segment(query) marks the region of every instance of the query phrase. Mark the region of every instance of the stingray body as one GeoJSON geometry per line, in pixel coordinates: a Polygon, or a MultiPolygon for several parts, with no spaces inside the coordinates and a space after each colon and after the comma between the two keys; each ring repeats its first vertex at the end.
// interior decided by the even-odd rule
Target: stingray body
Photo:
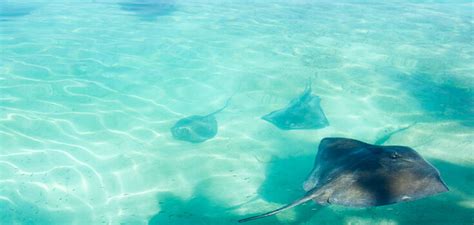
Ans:
{"type": "Polygon", "coordinates": [[[408,147],[400,146],[385,146],[373,145],[347,138],[324,138],[320,143],[313,170],[303,185],[306,195],[290,204],[276,210],[260,215],[238,221],[243,222],[270,216],[313,199],[317,204],[326,205],[333,204],[351,207],[369,207],[385,205],[415,200],[448,191],[447,187],[442,180],[438,171],[414,150],[408,147]]]}
{"type": "Polygon", "coordinates": [[[147,20],[153,20],[160,16],[164,16],[170,14],[176,10],[176,5],[173,0],[131,0],[119,3],[118,3],[121,7],[122,10],[128,11],[133,13],[142,19],[147,20]]]}
{"type": "Polygon", "coordinates": [[[5,21],[9,21],[15,18],[16,18],[29,15],[30,13],[36,9],[36,7],[29,4],[13,3],[15,1],[0,1],[0,22],[5,21]]]}
{"type": "Polygon", "coordinates": [[[320,98],[317,96],[312,94],[311,86],[308,86],[302,94],[296,98],[290,101],[290,102],[286,107],[272,112],[262,117],[262,119],[267,121],[273,124],[279,128],[284,130],[307,129],[318,129],[323,128],[329,125],[329,123],[320,105],[320,98]]]}
{"type": "Polygon", "coordinates": [[[223,110],[227,107],[230,99],[226,102],[225,106],[218,110],[207,115],[193,115],[179,120],[175,124],[170,130],[174,138],[178,140],[185,141],[193,143],[200,143],[215,137],[218,131],[218,125],[216,120],[215,115],[223,110]]]}

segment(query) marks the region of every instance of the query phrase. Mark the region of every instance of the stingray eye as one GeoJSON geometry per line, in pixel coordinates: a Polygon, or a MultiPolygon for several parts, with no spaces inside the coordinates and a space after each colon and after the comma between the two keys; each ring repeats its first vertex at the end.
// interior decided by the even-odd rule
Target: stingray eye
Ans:
{"type": "Polygon", "coordinates": [[[395,159],[399,158],[402,156],[397,152],[393,152],[392,154],[391,152],[390,158],[395,159]]]}
{"type": "Polygon", "coordinates": [[[189,129],[188,128],[184,128],[180,130],[181,133],[185,135],[189,134],[189,129]]]}

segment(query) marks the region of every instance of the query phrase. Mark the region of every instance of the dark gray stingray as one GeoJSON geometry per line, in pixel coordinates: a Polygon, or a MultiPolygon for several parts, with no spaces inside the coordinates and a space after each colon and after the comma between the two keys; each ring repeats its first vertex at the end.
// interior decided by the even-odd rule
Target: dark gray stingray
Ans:
{"type": "Polygon", "coordinates": [[[385,205],[415,200],[448,191],[448,187],[443,182],[437,169],[427,162],[414,150],[408,147],[400,146],[385,146],[373,145],[347,138],[324,138],[320,143],[313,170],[303,185],[306,195],[290,204],[270,212],[260,215],[240,220],[240,223],[273,215],[311,200],[321,205],[328,205],[333,204],[354,207],[369,207],[385,205]]]}
{"type": "Polygon", "coordinates": [[[218,127],[215,115],[223,110],[229,105],[230,97],[226,102],[225,106],[207,115],[194,115],[181,119],[171,128],[171,132],[173,137],[178,140],[185,141],[193,143],[198,143],[203,142],[216,136],[218,131],[218,127]]]}
{"type": "Polygon", "coordinates": [[[274,111],[262,117],[262,119],[267,121],[273,124],[279,128],[284,130],[305,129],[318,129],[323,128],[329,125],[329,123],[320,105],[320,98],[317,96],[312,94],[311,86],[308,86],[302,94],[296,98],[290,101],[290,102],[285,108],[274,111]]]}

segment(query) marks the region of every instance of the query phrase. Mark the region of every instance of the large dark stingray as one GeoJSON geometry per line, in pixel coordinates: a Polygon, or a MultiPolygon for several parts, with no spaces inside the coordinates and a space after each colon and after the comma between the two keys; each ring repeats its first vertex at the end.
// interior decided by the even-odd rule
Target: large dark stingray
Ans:
{"type": "Polygon", "coordinates": [[[408,147],[400,146],[385,146],[373,145],[347,138],[324,138],[320,143],[313,170],[303,185],[306,195],[290,204],[270,212],[260,215],[240,220],[239,222],[245,222],[273,215],[311,200],[322,205],[334,204],[352,207],[369,207],[385,205],[415,200],[448,191],[448,188],[442,180],[438,171],[414,150],[408,147]]]}
{"type": "Polygon", "coordinates": [[[273,124],[279,128],[284,130],[305,129],[318,129],[323,128],[329,125],[329,123],[320,105],[320,98],[317,96],[312,94],[312,90],[310,85],[309,85],[302,94],[296,98],[292,99],[288,105],[284,108],[274,111],[262,117],[262,119],[267,121],[273,124]]]}
{"type": "Polygon", "coordinates": [[[226,103],[223,107],[209,114],[205,115],[193,115],[179,120],[170,130],[174,138],[178,140],[185,141],[193,143],[198,143],[203,142],[216,136],[218,129],[217,122],[214,115],[222,111],[229,105],[230,97],[226,102],[226,103]]]}

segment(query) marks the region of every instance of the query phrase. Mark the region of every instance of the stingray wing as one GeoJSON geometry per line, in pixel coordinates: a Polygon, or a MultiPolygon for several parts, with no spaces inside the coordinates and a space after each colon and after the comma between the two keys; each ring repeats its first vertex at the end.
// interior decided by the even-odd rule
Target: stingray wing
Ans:
{"type": "Polygon", "coordinates": [[[339,177],[337,181],[329,184],[328,189],[331,194],[322,199],[326,202],[333,204],[355,207],[368,207],[385,205],[408,201],[412,201],[448,191],[448,189],[440,177],[433,174],[428,174],[425,176],[414,176],[409,172],[403,174],[397,173],[393,176],[388,176],[384,173],[373,174],[366,176],[351,175],[339,177]]]}
{"type": "Polygon", "coordinates": [[[193,143],[198,143],[203,142],[207,140],[216,136],[218,127],[217,126],[217,122],[213,115],[207,116],[203,116],[193,115],[180,120],[170,129],[173,136],[176,139],[193,143]]]}
{"type": "Polygon", "coordinates": [[[320,143],[315,160],[313,169],[303,185],[304,190],[308,191],[323,183],[325,183],[346,167],[350,165],[353,158],[363,158],[366,153],[365,149],[371,146],[366,143],[352,139],[332,137],[334,138],[324,138],[320,143]]]}
{"type": "Polygon", "coordinates": [[[333,138],[326,138],[322,139],[319,146],[317,155],[316,156],[315,165],[321,162],[330,162],[331,164],[335,162],[349,158],[349,154],[352,157],[358,157],[354,155],[361,155],[365,154],[366,149],[372,145],[357,140],[345,138],[331,137],[333,138]]]}

